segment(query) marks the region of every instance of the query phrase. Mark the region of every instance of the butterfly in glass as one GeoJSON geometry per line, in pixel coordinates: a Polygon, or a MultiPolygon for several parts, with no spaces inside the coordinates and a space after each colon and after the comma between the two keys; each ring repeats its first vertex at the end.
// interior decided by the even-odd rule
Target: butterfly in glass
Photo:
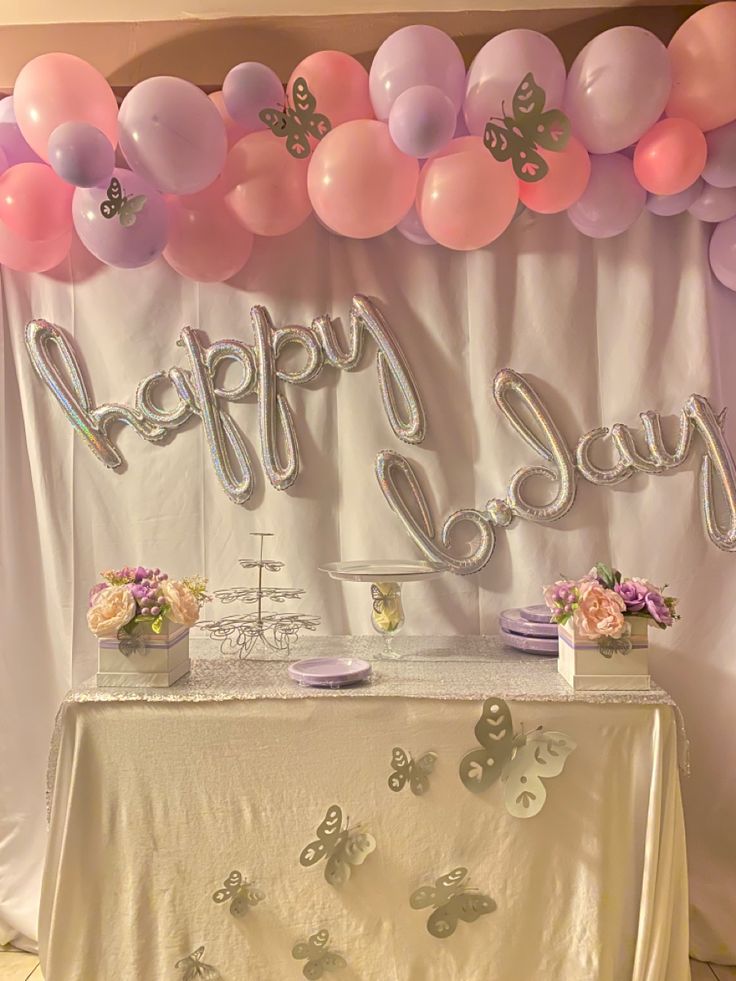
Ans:
{"type": "Polygon", "coordinates": [[[219,889],[213,894],[212,898],[215,903],[221,904],[231,900],[230,907],[230,913],[236,917],[242,917],[247,913],[250,906],[255,906],[265,898],[264,892],[254,888],[242,875],[239,871],[232,871],[223,883],[223,888],[219,889]]]}
{"type": "Polygon", "coordinates": [[[138,214],[143,208],[147,200],[145,195],[126,196],[118,179],[113,176],[106,191],[107,197],[100,205],[100,212],[104,218],[109,219],[119,216],[120,224],[124,227],[129,227],[135,224],[138,214]]]}
{"type": "Polygon", "coordinates": [[[302,972],[309,981],[316,981],[322,977],[324,973],[338,970],[346,966],[346,961],[342,956],[327,949],[329,938],[329,932],[323,929],[310,936],[307,942],[300,942],[295,945],[292,951],[293,958],[299,960],[307,959],[302,972]]]}
{"type": "Polygon", "coordinates": [[[329,884],[336,887],[344,885],[350,877],[351,867],[363,864],[368,855],[376,849],[376,842],[373,836],[357,829],[342,828],[343,818],[341,807],[333,805],[328,808],[325,818],[317,828],[317,840],[312,842],[303,849],[299,861],[302,866],[309,867],[326,858],[324,877],[329,884]]]}
{"type": "Polygon", "coordinates": [[[309,156],[311,150],[310,137],[320,141],[331,129],[330,120],[323,114],[316,112],[316,99],[310,90],[306,81],[302,76],[295,80],[292,90],[293,106],[288,105],[288,95],[286,105],[282,108],[266,108],[259,113],[259,117],[275,135],[286,139],[286,149],[293,156],[300,159],[309,156]]]}
{"type": "Polygon", "coordinates": [[[175,963],[175,968],[184,967],[184,972],[181,981],[196,981],[196,979],[205,979],[205,981],[220,981],[221,976],[218,970],[212,966],[203,962],[202,959],[205,950],[204,946],[200,946],[193,953],[175,963]]]}
{"type": "Polygon", "coordinates": [[[427,922],[427,930],[433,936],[439,939],[447,938],[454,933],[459,921],[473,922],[483,915],[493,912],[496,908],[496,903],[490,897],[468,887],[465,881],[468,873],[467,868],[459,867],[436,880],[434,886],[424,886],[414,891],[410,897],[410,906],[417,911],[431,906],[435,907],[427,922]]]}
{"type": "Polygon", "coordinates": [[[484,144],[497,161],[504,162],[510,159],[517,177],[524,182],[535,182],[541,180],[548,172],[548,164],[537,151],[539,147],[549,151],[561,151],[567,145],[571,132],[570,121],[560,109],[544,110],[545,98],[544,90],[535,82],[532,73],[528,73],[517,88],[512,101],[512,116],[506,115],[505,107],[502,103],[503,120],[489,120],[484,130],[484,144]]]}
{"type": "Polygon", "coordinates": [[[535,816],[542,808],[546,799],[546,791],[542,780],[558,776],[563,770],[567,757],[577,746],[571,737],[561,732],[543,730],[541,726],[527,734],[514,732],[510,708],[504,700],[490,697],[484,703],[481,717],[475,727],[475,734],[482,748],[471,751],[462,759],[459,769],[460,777],[466,788],[474,793],[482,793],[500,778],[504,785],[505,806],[512,816],[525,818],[535,816]]]}
{"type": "Polygon", "coordinates": [[[437,757],[435,753],[428,752],[416,761],[401,748],[395,747],[392,752],[391,766],[394,772],[388,777],[388,786],[393,792],[400,792],[408,782],[412,793],[417,796],[421,796],[426,793],[429,788],[428,776],[432,773],[437,757]]]}

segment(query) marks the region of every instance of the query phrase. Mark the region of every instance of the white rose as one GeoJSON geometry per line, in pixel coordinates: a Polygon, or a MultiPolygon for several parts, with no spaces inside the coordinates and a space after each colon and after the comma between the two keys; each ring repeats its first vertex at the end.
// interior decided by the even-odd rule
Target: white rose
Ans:
{"type": "Polygon", "coordinates": [[[116,636],[120,628],[126,625],[135,616],[136,610],[135,600],[130,591],[130,586],[126,585],[110,586],[98,593],[93,604],[87,612],[87,620],[90,629],[97,637],[116,636]]]}
{"type": "Polygon", "coordinates": [[[199,602],[193,593],[183,582],[175,580],[165,580],[161,585],[161,591],[169,608],[166,614],[169,619],[191,628],[197,621],[199,617],[199,602]]]}

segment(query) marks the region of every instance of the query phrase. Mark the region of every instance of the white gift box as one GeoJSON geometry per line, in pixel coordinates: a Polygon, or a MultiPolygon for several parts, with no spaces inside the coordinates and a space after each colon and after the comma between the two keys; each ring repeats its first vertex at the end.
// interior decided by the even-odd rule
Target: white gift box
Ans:
{"type": "Polygon", "coordinates": [[[584,639],[577,635],[571,620],[558,628],[558,671],[574,690],[648,690],[651,686],[648,662],[648,622],[645,618],[627,617],[626,622],[630,629],[629,640],[632,648],[625,653],[619,650],[608,651],[609,657],[602,653],[597,641],[584,639]]]}
{"type": "Polygon", "coordinates": [[[131,636],[122,633],[121,638],[113,637],[98,638],[98,664],[97,687],[168,687],[190,671],[189,646],[189,628],[165,619],[160,634],[154,634],[149,621],[136,626],[131,636]]]}

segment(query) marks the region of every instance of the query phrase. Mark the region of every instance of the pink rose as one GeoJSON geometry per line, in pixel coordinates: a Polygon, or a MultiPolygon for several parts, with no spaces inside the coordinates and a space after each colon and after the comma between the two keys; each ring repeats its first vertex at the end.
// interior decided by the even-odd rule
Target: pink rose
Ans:
{"type": "Polygon", "coordinates": [[[116,636],[120,628],[126,625],[136,615],[136,604],[128,585],[109,586],[97,593],[93,600],[92,606],[88,609],[87,618],[89,628],[97,637],[116,636]]]}
{"type": "Polygon", "coordinates": [[[603,636],[619,638],[625,630],[624,612],[627,606],[621,596],[593,581],[585,581],[580,584],[578,607],[575,611],[573,620],[576,631],[585,639],[596,640],[603,636]]]}
{"type": "Polygon", "coordinates": [[[183,582],[175,580],[165,580],[161,585],[161,591],[168,606],[167,617],[177,623],[190,627],[196,623],[199,617],[199,602],[195,595],[183,582]]]}

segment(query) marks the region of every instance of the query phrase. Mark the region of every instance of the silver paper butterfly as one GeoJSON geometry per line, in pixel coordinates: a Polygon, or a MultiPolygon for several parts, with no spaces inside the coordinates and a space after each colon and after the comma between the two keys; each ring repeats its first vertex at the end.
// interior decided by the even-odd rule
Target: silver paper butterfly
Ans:
{"type": "Polygon", "coordinates": [[[301,866],[308,867],[314,865],[323,858],[327,858],[324,875],[326,880],[331,886],[339,887],[345,884],[351,876],[351,866],[362,865],[368,855],[376,849],[376,842],[373,836],[366,832],[342,827],[343,817],[341,808],[337,805],[333,805],[328,808],[325,818],[317,828],[317,839],[304,848],[299,859],[301,866]]]}
{"type": "Polygon", "coordinates": [[[394,771],[388,778],[388,787],[395,792],[400,792],[408,782],[412,793],[417,796],[421,796],[426,793],[429,788],[428,776],[432,773],[437,757],[436,753],[430,752],[425,754],[416,761],[400,747],[395,747],[392,752],[391,766],[394,771]]]}
{"type": "Polygon", "coordinates": [[[420,910],[431,906],[435,908],[427,922],[427,930],[433,936],[439,939],[445,939],[453,934],[460,920],[470,923],[496,909],[496,904],[492,898],[468,887],[465,881],[469,870],[461,866],[435,880],[434,886],[424,886],[414,891],[410,897],[410,905],[413,909],[420,910]]]}
{"type": "Polygon", "coordinates": [[[204,946],[200,946],[193,953],[175,963],[175,968],[184,967],[184,972],[181,981],[196,981],[196,979],[205,979],[205,981],[221,981],[221,976],[218,970],[214,967],[203,962],[202,959],[205,950],[204,946]]]}
{"type": "Polygon", "coordinates": [[[243,917],[248,911],[249,907],[254,906],[265,899],[264,893],[251,885],[242,875],[239,871],[233,870],[223,884],[223,888],[219,889],[213,894],[212,898],[215,903],[221,904],[231,900],[230,907],[230,913],[236,917],[243,917]]]}
{"type": "Polygon", "coordinates": [[[292,951],[293,958],[299,960],[308,959],[301,972],[310,981],[316,981],[321,978],[325,972],[331,972],[346,967],[346,961],[342,956],[327,949],[329,938],[329,932],[323,929],[310,936],[307,942],[300,942],[295,945],[292,951]]]}
{"type": "Polygon", "coordinates": [[[504,798],[507,811],[515,817],[527,818],[536,815],[543,807],[547,794],[542,780],[558,776],[563,770],[567,757],[576,747],[576,743],[566,733],[543,730],[541,726],[529,733],[514,733],[511,712],[506,702],[499,698],[489,698],[484,703],[481,717],[475,727],[475,734],[482,748],[468,753],[460,763],[459,771],[462,782],[472,793],[482,793],[500,778],[504,785],[504,798]]]}

